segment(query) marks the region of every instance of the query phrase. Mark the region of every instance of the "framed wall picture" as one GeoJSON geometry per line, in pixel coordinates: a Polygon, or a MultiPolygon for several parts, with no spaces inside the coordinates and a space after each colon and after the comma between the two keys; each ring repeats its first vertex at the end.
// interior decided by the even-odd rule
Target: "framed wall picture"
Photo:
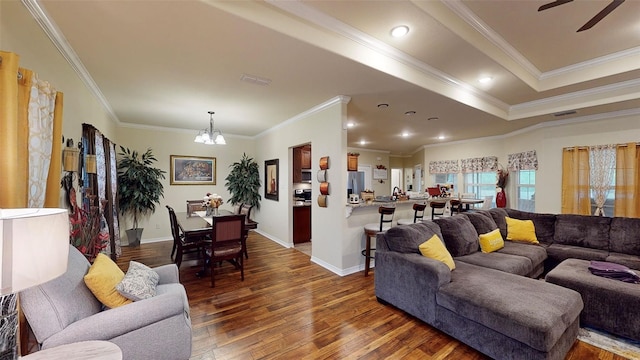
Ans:
{"type": "Polygon", "coordinates": [[[265,193],[264,198],[279,201],[279,159],[275,159],[271,160],[265,160],[265,193]]]}
{"type": "Polygon", "coordinates": [[[216,157],[211,157],[187,156],[180,155],[170,155],[170,185],[216,185],[216,157]]]}

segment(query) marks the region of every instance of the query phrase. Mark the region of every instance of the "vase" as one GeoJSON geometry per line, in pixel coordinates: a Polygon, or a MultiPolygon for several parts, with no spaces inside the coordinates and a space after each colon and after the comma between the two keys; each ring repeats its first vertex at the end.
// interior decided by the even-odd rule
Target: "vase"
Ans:
{"type": "Polygon", "coordinates": [[[210,207],[206,207],[205,211],[205,215],[208,216],[212,216],[212,212],[213,208],[210,207]]]}
{"type": "Polygon", "coordinates": [[[217,216],[219,215],[218,208],[219,207],[214,207],[213,210],[213,216],[217,216]]]}
{"type": "Polygon", "coordinates": [[[502,188],[498,188],[498,191],[496,195],[496,206],[499,208],[505,208],[506,206],[507,201],[505,192],[504,191],[502,188]]]}

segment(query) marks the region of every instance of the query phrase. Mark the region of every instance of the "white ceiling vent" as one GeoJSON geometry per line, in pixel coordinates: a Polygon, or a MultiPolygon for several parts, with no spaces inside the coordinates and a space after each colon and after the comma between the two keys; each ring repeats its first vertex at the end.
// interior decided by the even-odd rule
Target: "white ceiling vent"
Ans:
{"type": "Polygon", "coordinates": [[[243,81],[254,84],[262,86],[269,86],[272,80],[270,79],[264,78],[254,75],[246,74],[242,74],[240,78],[241,81],[243,81]]]}

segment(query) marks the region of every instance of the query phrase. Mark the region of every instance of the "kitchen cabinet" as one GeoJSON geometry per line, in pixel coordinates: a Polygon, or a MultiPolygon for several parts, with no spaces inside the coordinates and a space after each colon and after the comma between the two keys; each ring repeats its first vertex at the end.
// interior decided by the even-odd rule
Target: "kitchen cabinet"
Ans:
{"type": "Polygon", "coordinates": [[[311,147],[308,145],[301,147],[301,169],[311,169],[311,147]]]}
{"type": "Polygon", "coordinates": [[[358,171],[358,155],[348,154],[348,159],[347,163],[348,171],[358,171]]]}
{"type": "Polygon", "coordinates": [[[308,206],[295,206],[293,209],[293,244],[308,242],[311,240],[311,206],[307,205],[308,206]]]}
{"type": "Polygon", "coordinates": [[[293,183],[299,183],[304,182],[302,178],[302,170],[311,170],[311,147],[312,146],[308,145],[293,148],[293,183]]]}

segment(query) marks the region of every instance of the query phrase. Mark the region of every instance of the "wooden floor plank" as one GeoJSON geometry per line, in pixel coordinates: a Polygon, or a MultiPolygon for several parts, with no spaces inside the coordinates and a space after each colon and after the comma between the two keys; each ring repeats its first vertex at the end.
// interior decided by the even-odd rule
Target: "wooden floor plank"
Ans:
{"type": "MultiPolygon", "coordinates": [[[[481,353],[393,307],[380,304],[376,301],[373,282],[375,270],[366,278],[360,273],[341,277],[311,262],[308,256],[294,249],[287,249],[252,231],[248,240],[249,259],[245,260],[245,280],[241,283],[239,271],[227,263],[215,269],[216,288],[210,288],[210,277],[198,278],[195,273],[201,269],[198,260],[191,258],[184,259],[180,271],[180,278],[186,289],[190,303],[193,331],[193,345],[192,360],[275,359],[489,359],[481,353]]],[[[119,265],[125,272],[131,259],[154,267],[170,263],[171,241],[141,244],[138,248],[123,247],[123,254],[118,260],[119,265]]],[[[566,360],[581,359],[601,359],[620,360],[624,358],[588,344],[577,341],[567,356],[566,360]]]]}

